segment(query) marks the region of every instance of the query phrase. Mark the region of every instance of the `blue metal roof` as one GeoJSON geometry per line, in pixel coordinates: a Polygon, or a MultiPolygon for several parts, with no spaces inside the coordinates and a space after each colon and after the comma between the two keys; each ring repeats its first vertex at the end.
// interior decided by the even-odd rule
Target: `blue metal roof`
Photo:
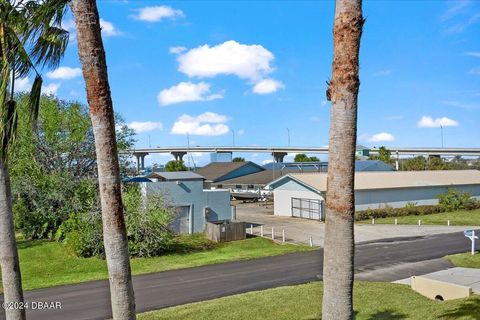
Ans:
{"type": "Polygon", "coordinates": [[[137,182],[151,182],[153,181],[145,177],[139,176],[138,177],[128,178],[123,180],[124,183],[137,182]]]}

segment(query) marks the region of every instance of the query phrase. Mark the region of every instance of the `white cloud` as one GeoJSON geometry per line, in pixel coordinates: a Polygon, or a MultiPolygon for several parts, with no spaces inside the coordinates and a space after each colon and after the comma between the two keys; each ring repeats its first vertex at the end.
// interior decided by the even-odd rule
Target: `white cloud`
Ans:
{"type": "Polygon", "coordinates": [[[195,117],[185,114],[179,117],[173,126],[171,130],[171,134],[185,134],[205,136],[218,136],[227,134],[230,130],[228,126],[225,124],[228,120],[228,116],[221,115],[211,112],[206,112],[195,117]]]}
{"type": "Polygon", "coordinates": [[[308,119],[310,119],[310,121],[315,122],[320,122],[321,118],[320,120],[320,117],[316,116],[312,116],[308,119]]]}
{"type": "Polygon", "coordinates": [[[19,92],[30,91],[32,86],[32,83],[31,83],[29,78],[27,77],[23,77],[25,78],[21,78],[15,79],[15,89],[14,87],[15,92],[19,92]]]}
{"type": "Polygon", "coordinates": [[[395,138],[392,134],[384,132],[383,132],[372,135],[368,140],[370,142],[385,142],[394,141],[395,139],[395,138]]]}
{"type": "Polygon", "coordinates": [[[169,53],[174,54],[179,54],[187,50],[187,48],[182,46],[176,46],[174,47],[170,47],[169,49],[169,53]]]}
{"type": "Polygon", "coordinates": [[[374,76],[380,77],[383,76],[387,76],[391,75],[392,71],[388,69],[384,69],[386,70],[380,70],[374,73],[374,76]]]}
{"type": "Polygon", "coordinates": [[[274,79],[264,79],[257,83],[253,88],[253,92],[259,94],[269,94],[277,91],[281,89],[285,88],[285,85],[281,82],[274,79]]]}
{"type": "Polygon", "coordinates": [[[192,49],[181,55],[177,59],[179,63],[179,71],[186,74],[191,77],[213,77],[222,74],[231,75],[235,75],[243,79],[248,79],[254,82],[258,82],[267,74],[275,69],[270,65],[274,58],[272,53],[260,45],[245,45],[232,40],[214,46],[205,45],[192,49]]]}
{"type": "Polygon", "coordinates": [[[100,23],[102,34],[107,37],[112,36],[117,36],[122,35],[122,32],[117,29],[112,23],[102,19],[100,19],[100,23]]]}
{"type": "Polygon", "coordinates": [[[238,136],[240,136],[244,135],[245,132],[244,129],[238,129],[240,130],[236,130],[238,131],[236,132],[238,136]]]}
{"type": "Polygon", "coordinates": [[[328,104],[328,100],[323,100],[321,103],[322,106],[326,106],[328,104]]]}
{"type": "Polygon", "coordinates": [[[469,27],[476,24],[480,21],[480,13],[474,13],[474,14],[464,18],[461,22],[447,28],[446,31],[449,34],[457,34],[463,32],[469,27]]]}
{"type": "Polygon", "coordinates": [[[434,119],[432,117],[428,116],[423,116],[418,123],[418,127],[423,128],[433,128],[443,126],[443,127],[454,126],[458,126],[459,124],[458,122],[449,118],[445,117],[438,118],[434,119]]]}
{"type": "MultiPolygon", "coordinates": [[[[32,86],[32,82],[31,84],[29,77],[25,77],[25,78],[16,79],[15,84],[15,92],[19,92],[30,91],[32,86]]],[[[56,94],[61,85],[60,83],[49,83],[48,85],[42,86],[41,90],[42,94],[52,95],[56,94]]]]}
{"type": "Polygon", "coordinates": [[[476,57],[480,57],[480,52],[465,52],[464,55],[469,56],[476,57]]]}
{"type": "Polygon", "coordinates": [[[65,80],[72,79],[78,77],[82,75],[82,70],[79,68],[64,67],[60,67],[53,71],[47,72],[47,77],[51,79],[60,79],[65,80]]]}
{"type": "Polygon", "coordinates": [[[138,14],[133,16],[133,18],[138,20],[150,22],[156,22],[160,21],[164,19],[170,19],[174,20],[177,18],[181,18],[185,17],[183,11],[167,6],[151,6],[134,10],[138,12],[138,14]]]}
{"type": "Polygon", "coordinates": [[[441,101],[442,104],[455,107],[466,109],[476,109],[480,108],[480,104],[468,103],[466,103],[458,101],[441,101]]]}
{"type": "Polygon", "coordinates": [[[154,122],[150,121],[142,122],[134,121],[130,123],[129,122],[128,127],[132,129],[137,133],[139,133],[146,132],[156,130],[163,130],[163,124],[160,122],[154,122]]]}
{"type": "Polygon", "coordinates": [[[467,74],[476,75],[480,75],[480,66],[473,68],[467,72],[469,73],[467,74]]]}
{"type": "Polygon", "coordinates": [[[448,9],[443,13],[441,17],[440,16],[441,21],[446,21],[452,18],[458,14],[461,13],[468,7],[472,4],[472,0],[464,0],[462,1],[452,1],[448,2],[448,9]]]}
{"type": "Polygon", "coordinates": [[[270,159],[266,159],[268,160],[263,160],[262,163],[262,165],[266,165],[267,164],[275,162],[274,161],[270,159]]]}
{"type": "Polygon", "coordinates": [[[222,93],[210,94],[210,84],[206,83],[202,81],[202,82],[196,84],[191,82],[181,82],[177,85],[160,91],[157,97],[158,101],[160,105],[164,106],[172,104],[184,102],[201,101],[207,101],[224,98],[222,93]]]}
{"type": "Polygon", "coordinates": [[[51,95],[55,95],[57,92],[60,86],[60,83],[51,83],[45,86],[42,86],[42,90],[41,88],[42,94],[51,95]]]}

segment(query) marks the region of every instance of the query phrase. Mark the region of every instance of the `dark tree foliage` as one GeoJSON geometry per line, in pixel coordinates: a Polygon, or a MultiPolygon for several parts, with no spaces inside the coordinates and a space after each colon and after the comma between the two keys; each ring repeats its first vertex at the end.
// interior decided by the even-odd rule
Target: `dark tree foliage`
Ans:
{"type": "MultiPolygon", "coordinates": [[[[98,206],[97,174],[95,148],[91,123],[86,107],[79,103],[62,101],[50,96],[42,96],[37,129],[32,133],[28,119],[26,96],[19,96],[19,118],[17,138],[12,153],[11,175],[16,225],[27,238],[53,238],[60,224],[67,219],[70,213],[92,211],[98,206]]],[[[133,132],[119,121],[117,138],[122,149],[133,147],[133,132]]],[[[125,157],[121,159],[122,166],[125,170],[130,166],[125,157]]]]}
{"type": "Polygon", "coordinates": [[[379,160],[385,162],[383,163],[392,164],[391,151],[384,146],[381,146],[379,149],[378,155],[370,155],[369,158],[371,160],[379,160]]]}
{"type": "Polygon", "coordinates": [[[245,158],[241,157],[236,157],[232,159],[232,162],[245,162],[245,158]]]}
{"type": "Polygon", "coordinates": [[[294,159],[294,162],[317,162],[319,161],[318,157],[315,156],[309,157],[305,154],[297,154],[294,159]]]}
{"type": "Polygon", "coordinates": [[[182,171],[186,171],[189,169],[185,166],[184,161],[180,160],[172,160],[168,162],[167,162],[165,166],[165,171],[169,172],[182,171]]]}

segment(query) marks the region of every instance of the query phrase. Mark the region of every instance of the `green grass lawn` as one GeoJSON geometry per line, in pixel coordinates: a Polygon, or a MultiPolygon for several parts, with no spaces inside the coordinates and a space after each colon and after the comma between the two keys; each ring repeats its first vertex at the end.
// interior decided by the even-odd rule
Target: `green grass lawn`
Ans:
{"type": "MultiPolygon", "coordinates": [[[[439,213],[435,214],[425,215],[397,217],[398,224],[417,224],[420,219],[422,224],[431,225],[447,225],[447,221],[450,220],[450,225],[465,226],[480,226],[480,210],[462,211],[448,212],[439,213]]],[[[379,218],[375,219],[375,224],[394,224],[395,218],[379,218]]],[[[370,220],[363,220],[356,223],[370,224],[373,222],[370,220]]]]}
{"type": "Polygon", "coordinates": [[[475,255],[471,255],[471,253],[466,253],[451,255],[447,256],[448,260],[450,260],[454,265],[459,267],[474,268],[480,268],[480,254],[478,251],[475,255]]]}
{"type": "MultiPolygon", "coordinates": [[[[188,320],[212,320],[237,319],[248,320],[252,319],[273,320],[286,320],[319,319],[322,293],[322,284],[318,282],[308,284],[271,289],[243,294],[197,303],[179,306],[142,314],[138,318],[142,320],[164,319],[173,320],[177,319],[188,320]]],[[[354,293],[354,307],[357,319],[460,319],[479,319],[480,311],[480,296],[475,295],[469,299],[462,299],[442,302],[430,300],[411,290],[409,286],[388,283],[356,282],[354,293]]]]}
{"type": "MultiPolygon", "coordinates": [[[[45,241],[18,241],[19,252],[23,284],[24,289],[28,290],[46,287],[76,283],[107,278],[106,262],[98,258],[79,258],[69,253],[61,243],[45,241]]],[[[243,260],[289,253],[312,250],[310,247],[301,245],[279,244],[263,238],[254,238],[245,240],[220,244],[211,250],[186,254],[174,254],[151,258],[135,258],[131,260],[132,271],[135,275],[197,266],[239,260],[243,260]]]]}

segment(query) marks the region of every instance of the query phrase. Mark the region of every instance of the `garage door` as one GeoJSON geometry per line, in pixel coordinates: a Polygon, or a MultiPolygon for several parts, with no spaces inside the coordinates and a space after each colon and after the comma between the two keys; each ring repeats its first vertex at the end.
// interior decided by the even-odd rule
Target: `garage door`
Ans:
{"type": "Polygon", "coordinates": [[[171,229],[176,232],[179,233],[189,233],[190,231],[190,206],[177,206],[174,211],[175,213],[175,217],[171,225],[171,229]]]}
{"type": "Polygon", "coordinates": [[[293,198],[292,199],[291,204],[292,216],[295,217],[310,219],[317,220],[322,220],[322,201],[317,199],[293,198]]]}

